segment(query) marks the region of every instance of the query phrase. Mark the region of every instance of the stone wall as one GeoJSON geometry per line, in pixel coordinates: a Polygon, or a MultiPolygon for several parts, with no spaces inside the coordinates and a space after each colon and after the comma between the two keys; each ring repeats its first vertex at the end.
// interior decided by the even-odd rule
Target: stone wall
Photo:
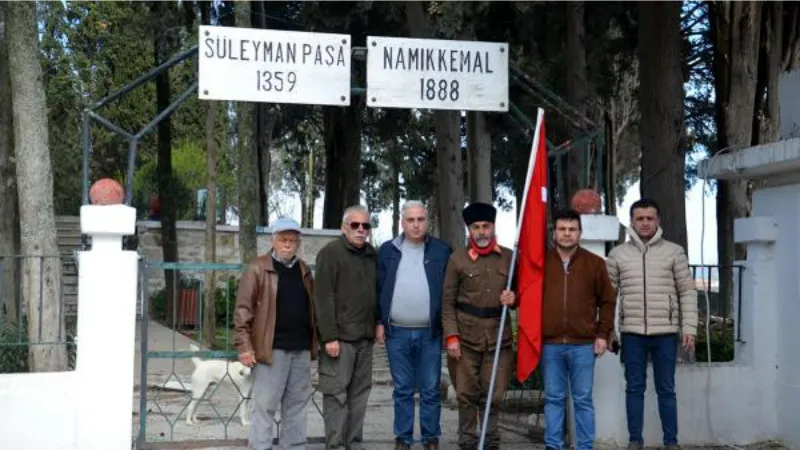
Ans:
{"type": "MultiPolygon", "coordinates": [[[[206,263],[205,256],[205,223],[198,221],[177,221],[178,257],[180,262],[206,263]]],[[[161,226],[159,221],[141,221],[137,223],[138,249],[141,258],[147,261],[163,261],[162,254],[161,226]]],[[[216,241],[217,263],[236,264],[240,263],[238,236],[238,226],[217,225],[216,241]]],[[[326,244],[340,235],[340,230],[303,229],[303,235],[298,255],[312,266],[320,249],[326,244]]],[[[164,275],[162,270],[147,270],[146,274],[149,294],[164,287],[164,275]]],[[[258,229],[257,242],[259,256],[268,251],[271,232],[270,228],[258,229]]],[[[234,273],[218,273],[218,280],[229,278],[234,273]]],[[[186,273],[185,275],[202,279],[202,272],[186,273]]]]}

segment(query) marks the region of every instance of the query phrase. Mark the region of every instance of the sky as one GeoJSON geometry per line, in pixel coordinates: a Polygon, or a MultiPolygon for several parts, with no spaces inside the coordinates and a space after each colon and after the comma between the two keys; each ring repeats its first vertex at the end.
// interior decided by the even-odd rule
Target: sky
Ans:
{"type": "MultiPolygon", "coordinates": [[[[687,192],[686,215],[688,238],[688,256],[690,264],[717,264],[716,214],[715,198],[706,185],[705,208],[705,214],[703,214],[703,180],[698,180],[691,190],[687,192]],[[705,235],[702,239],[704,251],[701,256],[701,235],[705,235]]],[[[496,225],[497,237],[499,244],[512,248],[517,227],[516,218],[516,211],[514,207],[508,211],[498,210],[496,225]]],[[[623,225],[629,226],[629,209],[632,203],[639,198],[639,182],[629,188],[622,203],[618,205],[618,218],[623,225]]],[[[392,220],[391,211],[386,211],[379,214],[379,225],[374,231],[375,240],[378,245],[391,238],[392,220]]],[[[285,212],[296,220],[300,220],[300,205],[298,196],[292,196],[286,200],[293,205],[287,207],[285,212]]],[[[320,198],[316,203],[314,224],[317,229],[321,226],[324,199],[320,198]]],[[[663,221],[670,218],[662,218],[663,221]]]]}

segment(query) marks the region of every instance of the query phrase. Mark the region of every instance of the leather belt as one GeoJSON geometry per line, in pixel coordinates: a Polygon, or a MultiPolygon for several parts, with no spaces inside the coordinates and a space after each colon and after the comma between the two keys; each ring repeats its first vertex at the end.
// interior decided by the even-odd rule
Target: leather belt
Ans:
{"type": "Polygon", "coordinates": [[[494,318],[501,317],[502,311],[502,307],[495,307],[489,308],[477,307],[463,302],[459,302],[455,305],[457,309],[463,312],[477,317],[484,318],[494,318]]]}

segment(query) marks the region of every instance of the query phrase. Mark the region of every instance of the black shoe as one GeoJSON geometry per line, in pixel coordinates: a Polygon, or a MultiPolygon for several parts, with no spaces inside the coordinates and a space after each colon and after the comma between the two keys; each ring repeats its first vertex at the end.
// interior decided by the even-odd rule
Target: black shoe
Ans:
{"type": "Polygon", "coordinates": [[[398,438],[398,439],[395,440],[395,450],[409,450],[411,449],[410,445],[406,443],[398,438]]]}

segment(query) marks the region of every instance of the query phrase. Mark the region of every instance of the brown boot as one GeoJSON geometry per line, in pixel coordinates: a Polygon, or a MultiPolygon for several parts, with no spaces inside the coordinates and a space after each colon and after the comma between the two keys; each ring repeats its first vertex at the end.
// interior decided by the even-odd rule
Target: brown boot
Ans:
{"type": "Polygon", "coordinates": [[[439,450],[440,448],[438,439],[432,439],[424,443],[424,449],[427,450],[439,450]]]}

